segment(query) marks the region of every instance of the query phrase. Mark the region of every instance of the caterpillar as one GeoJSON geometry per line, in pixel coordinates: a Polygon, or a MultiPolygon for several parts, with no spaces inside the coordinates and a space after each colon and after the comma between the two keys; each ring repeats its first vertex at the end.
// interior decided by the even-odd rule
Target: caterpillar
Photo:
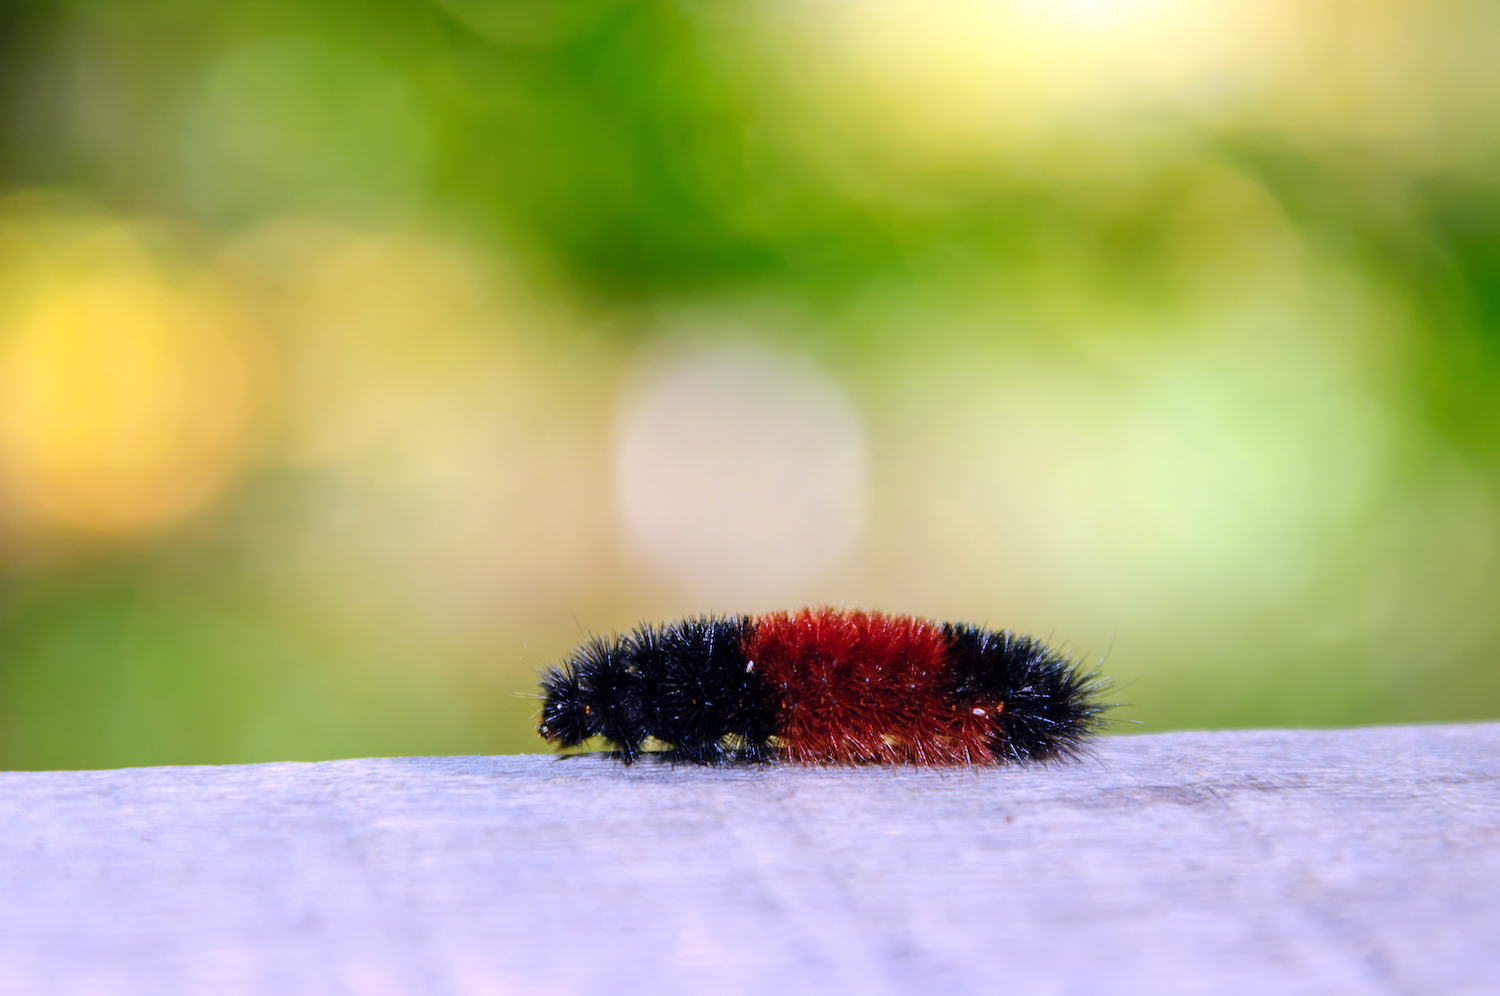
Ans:
{"type": "Polygon", "coordinates": [[[1107,704],[1097,701],[1109,681],[1033,637],[976,626],[868,611],[820,608],[758,616],[696,617],[657,626],[642,624],[627,635],[589,638],[565,661],[542,671],[543,706],[537,732],[546,740],[567,749],[599,737],[627,764],[639,758],[650,740],[672,759],[703,764],[780,759],[807,764],[911,763],[926,765],[1025,763],[1079,755],[1102,725],[1107,704]]]}

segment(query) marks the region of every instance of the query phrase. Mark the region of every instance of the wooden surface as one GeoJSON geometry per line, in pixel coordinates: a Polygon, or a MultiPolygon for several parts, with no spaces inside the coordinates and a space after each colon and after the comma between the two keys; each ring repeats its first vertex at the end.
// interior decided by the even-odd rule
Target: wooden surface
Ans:
{"type": "Polygon", "coordinates": [[[716,770],[537,756],[379,759],[323,763],[0,774],[0,992],[58,994],[640,994],[1249,992],[1260,993],[1500,993],[1500,724],[1351,730],[1188,733],[1105,739],[1094,762],[1027,770],[806,769],[785,767],[716,770]]]}

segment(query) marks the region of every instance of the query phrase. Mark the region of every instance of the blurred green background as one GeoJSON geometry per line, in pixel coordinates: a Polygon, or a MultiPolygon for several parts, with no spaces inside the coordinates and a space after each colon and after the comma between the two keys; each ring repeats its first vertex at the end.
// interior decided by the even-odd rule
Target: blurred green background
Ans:
{"type": "Polygon", "coordinates": [[[0,17],[0,767],[49,768],[533,750],[534,674],[588,633],[697,612],[849,604],[1018,628],[1103,657],[1135,729],[1457,720],[1500,717],[1500,6],[1480,0],[323,0],[16,1],[0,17]]]}

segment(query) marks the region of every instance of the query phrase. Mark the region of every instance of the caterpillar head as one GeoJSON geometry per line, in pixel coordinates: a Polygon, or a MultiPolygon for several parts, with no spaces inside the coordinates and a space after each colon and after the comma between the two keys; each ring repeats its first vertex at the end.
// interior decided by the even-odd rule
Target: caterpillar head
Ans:
{"type": "Polygon", "coordinates": [[[587,739],[598,737],[620,752],[626,760],[633,759],[646,735],[647,710],[642,676],[633,664],[629,646],[620,637],[596,638],[584,643],[565,664],[548,669],[541,682],[545,694],[539,733],[542,737],[565,748],[576,747],[587,739]]]}
{"type": "Polygon", "coordinates": [[[572,663],[548,669],[541,682],[545,695],[538,733],[544,739],[565,748],[576,747],[586,739],[600,733],[601,717],[588,700],[588,688],[581,683],[578,669],[572,663]]]}

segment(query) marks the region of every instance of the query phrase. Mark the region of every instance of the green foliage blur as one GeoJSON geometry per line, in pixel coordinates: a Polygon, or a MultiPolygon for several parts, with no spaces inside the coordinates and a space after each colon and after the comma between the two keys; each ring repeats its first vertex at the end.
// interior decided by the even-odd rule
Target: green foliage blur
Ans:
{"type": "Polygon", "coordinates": [[[673,616],[841,603],[1025,629],[1098,660],[1117,681],[1117,730],[1469,720],[1500,717],[1500,110],[1500,13],[1483,0],[1341,2],[754,0],[221,0],[20,0],[0,8],[0,767],[43,768],[267,761],[365,755],[536,751],[534,674],[586,635],[673,616]]]}

